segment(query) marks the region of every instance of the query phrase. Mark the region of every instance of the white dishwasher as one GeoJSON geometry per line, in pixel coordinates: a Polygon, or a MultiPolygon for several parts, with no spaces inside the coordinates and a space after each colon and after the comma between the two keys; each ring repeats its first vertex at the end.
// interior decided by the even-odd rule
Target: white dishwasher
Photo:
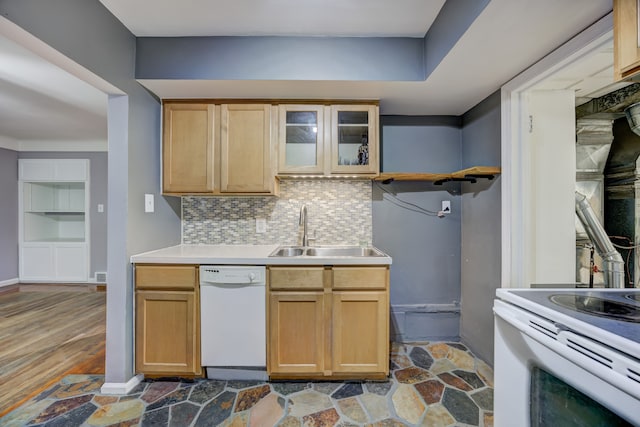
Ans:
{"type": "Polygon", "coordinates": [[[204,266],[200,267],[201,358],[202,364],[206,369],[208,378],[247,380],[266,380],[266,268],[262,266],[204,266]]]}

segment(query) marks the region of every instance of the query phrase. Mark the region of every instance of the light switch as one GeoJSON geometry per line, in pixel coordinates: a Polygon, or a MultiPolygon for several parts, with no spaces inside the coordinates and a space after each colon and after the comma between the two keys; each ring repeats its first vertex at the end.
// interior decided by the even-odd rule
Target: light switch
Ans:
{"type": "Polygon", "coordinates": [[[442,201],[442,207],[441,211],[445,214],[447,214],[451,213],[451,205],[450,201],[442,201]]]}
{"type": "Polygon", "coordinates": [[[97,212],[99,213],[103,213],[104,211],[104,205],[102,204],[98,204],[97,207],[97,212]]]}
{"type": "Polygon", "coordinates": [[[256,218],[256,233],[266,233],[267,226],[265,218],[256,218]]]}
{"type": "Polygon", "coordinates": [[[145,213],[150,213],[154,212],[154,195],[152,194],[145,194],[145,213]]]}

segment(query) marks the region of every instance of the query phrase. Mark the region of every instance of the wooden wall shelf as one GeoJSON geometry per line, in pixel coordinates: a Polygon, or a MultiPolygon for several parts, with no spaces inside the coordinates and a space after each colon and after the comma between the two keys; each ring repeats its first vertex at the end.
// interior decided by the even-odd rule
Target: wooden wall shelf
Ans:
{"type": "Polygon", "coordinates": [[[382,173],[373,180],[380,181],[385,185],[394,181],[430,181],[439,186],[445,182],[456,181],[463,181],[475,183],[479,177],[491,180],[502,172],[500,167],[477,166],[450,173],[382,173]]]}

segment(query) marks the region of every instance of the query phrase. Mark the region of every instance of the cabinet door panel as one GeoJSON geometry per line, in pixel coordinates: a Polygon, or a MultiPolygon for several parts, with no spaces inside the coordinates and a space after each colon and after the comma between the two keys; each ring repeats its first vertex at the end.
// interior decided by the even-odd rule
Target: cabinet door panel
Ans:
{"type": "Polygon", "coordinates": [[[256,193],[270,193],[273,189],[274,181],[273,172],[271,168],[271,106],[264,104],[229,104],[221,106],[221,135],[220,139],[221,159],[221,192],[256,193]]]}
{"type": "Polygon", "coordinates": [[[139,291],[136,295],[136,371],[149,374],[176,373],[194,374],[200,371],[200,359],[197,336],[197,314],[195,292],[139,291]]]}
{"type": "Polygon", "coordinates": [[[214,105],[202,104],[165,104],[163,118],[163,191],[167,193],[208,193],[213,192],[214,184],[213,171],[214,105]]]}
{"type": "Polygon", "coordinates": [[[324,367],[324,336],[325,332],[324,309],[324,299],[323,292],[271,292],[269,303],[269,359],[268,364],[270,373],[293,373],[322,374],[324,367]]]}
{"type": "Polygon", "coordinates": [[[315,173],[322,174],[324,167],[324,105],[280,105],[279,110],[279,134],[278,139],[279,163],[278,172],[282,174],[293,173],[315,173]]]}
{"type": "Polygon", "coordinates": [[[19,179],[25,181],[85,181],[88,177],[89,161],[85,159],[19,159],[19,179]]]}
{"type": "Polygon", "coordinates": [[[378,139],[377,128],[378,106],[348,105],[336,105],[331,107],[331,128],[332,132],[331,143],[331,174],[360,174],[375,175],[379,173],[378,154],[378,139]]]}
{"type": "Polygon", "coordinates": [[[640,44],[639,39],[638,4],[637,0],[614,0],[613,7],[614,29],[614,79],[619,80],[624,79],[640,73],[640,44]]]}
{"type": "Polygon", "coordinates": [[[55,167],[53,161],[41,159],[19,159],[19,179],[26,181],[54,181],[54,173],[55,167]]]}
{"type": "Polygon", "coordinates": [[[55,275],[53,249],[53,245],[49,243],[22,243],[20,253],[20,280],[55,280],[55,275]]]}
{"type": "Polygon", "coordinates": [[[374,291],[370,292],[362,291],[334,291],[333,296],[332,346],[333,352],[333,364],[332,368],[334,373],[355,373],[359,372],[388,374],[388,356],[389,352],[388,333],[388,302],[387,293],[383,291],[374,291]]]}
{"type": "Polygon", "coordinates": [[[53,245],[55,265],[55,278],[59,281],[87,281],[88,277],[88,272],[87,245],[83,243],[57,243],[53,245]]]}
{"type": "Polygon", "coordinates": [[[85,181],[88,177],[88,160],[80,159],[61,159],[54,162],[54,180],[61,181],[85,181]]]}

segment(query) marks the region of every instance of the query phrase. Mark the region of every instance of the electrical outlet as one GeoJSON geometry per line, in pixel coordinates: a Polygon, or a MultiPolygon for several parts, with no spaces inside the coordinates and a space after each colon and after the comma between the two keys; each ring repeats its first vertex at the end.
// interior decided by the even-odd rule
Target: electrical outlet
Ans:
{"type": "Polygon", "coordinates": [[[256,218],[256,233],[266,233],[267,229],[266,219],[264,218],[256,218]]]}
{"type": "Polygon", "coordinates": [[[145,194],[145,206],[144,204],[145,213],[153,213],[154,211],[154,195],[152,194],[145,194]]]}
{"type": "Polygon", "coordinates": [[[447,214],[451,213],[451,205],[450,201],[446,200],[444,201],[442,201],[442,207],[441,211],[445,214],[447,214]]]}

